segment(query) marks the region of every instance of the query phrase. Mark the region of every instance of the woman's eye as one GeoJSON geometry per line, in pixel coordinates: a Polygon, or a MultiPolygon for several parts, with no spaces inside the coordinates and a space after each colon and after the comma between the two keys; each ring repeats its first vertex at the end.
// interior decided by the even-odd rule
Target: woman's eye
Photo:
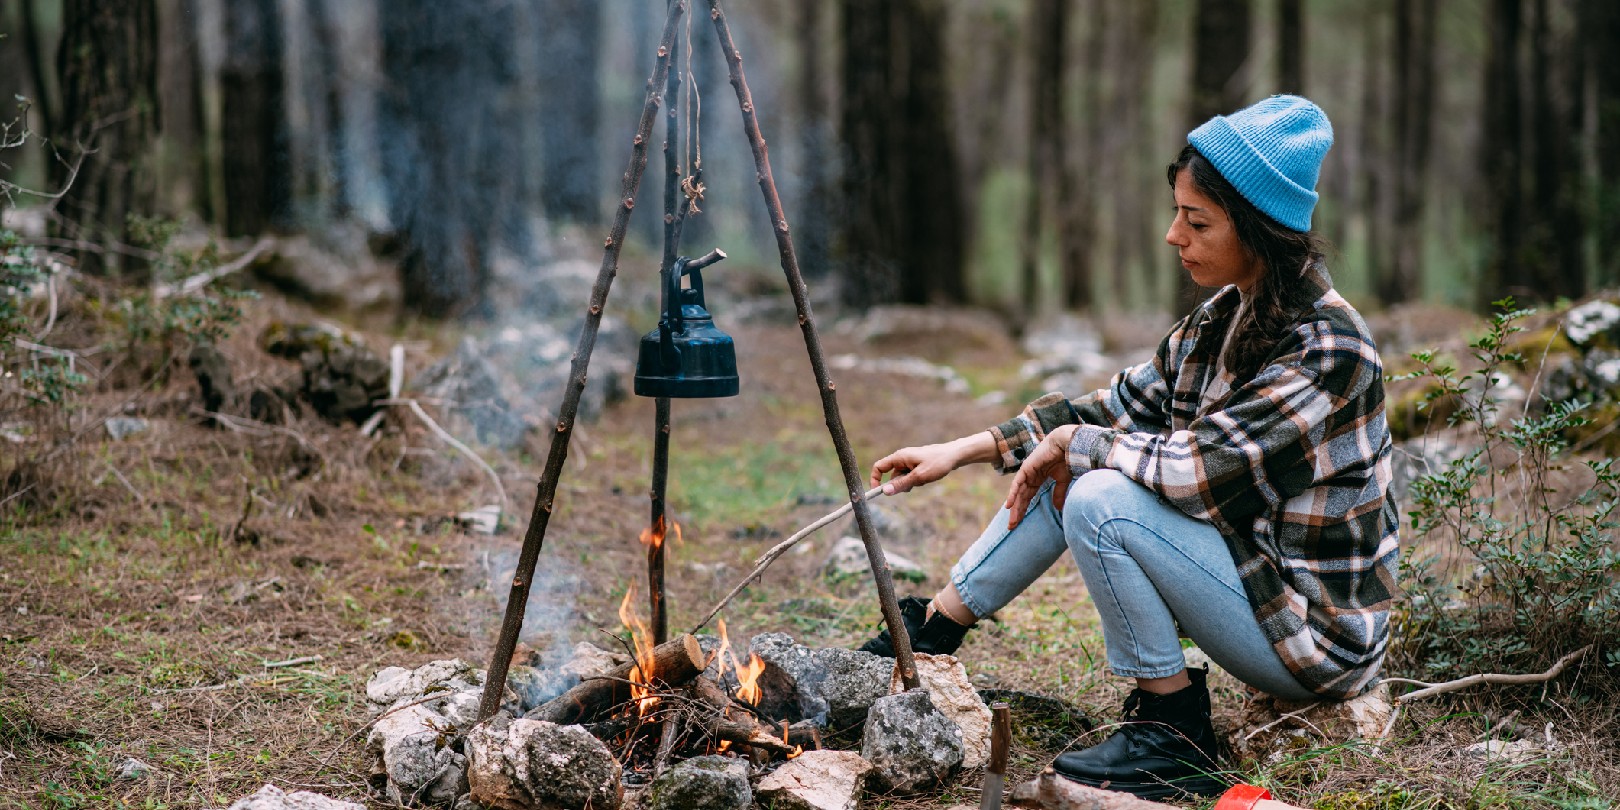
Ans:
{"type": "Polygon", "coordinates": [[[1197,231],[1201,231],[1208,227],[1206,224],[1200,223],[1189,223],[1190,227],[1197,231]]]}

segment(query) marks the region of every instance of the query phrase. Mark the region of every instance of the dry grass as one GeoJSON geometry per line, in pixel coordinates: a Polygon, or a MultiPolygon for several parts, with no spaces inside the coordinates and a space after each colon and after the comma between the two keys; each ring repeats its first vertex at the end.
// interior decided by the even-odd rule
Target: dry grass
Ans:
{"type": "MultiPolygon", "coordinates": [[[[517,514],[501,537],[469,537],[446,518],[490,499],[479,473],[408,418],[392,416],[378,440],[362,440],[353,429],[303,420],[278,431],[235,432],[206,426],[193,414],[190,376],[181,371],[157,390],[104,390],[66,417],[79,439],[44,465],[24,472],[36,488],[0,513],[0,807],[220,807],[268,782],[366,802],[366,762],[354,732],[366,723],[362,685],[380,667],[459,656],[483,665],[490,649],[506,588],[500,570],[516,553],[545,446],[485,456],[502,474],[517,514]],[[151,419],[152,430],[115,443],[97,425],[106,414],[127,412],[151,419]],[[122,781],[115,772],[128,756],[150,764],[150,776],[122,781]],[[268,671],[263,663],[320,654],[318,663],[268,671]]],[[[774,542],[831,509],[843,489],[798,331],[790,323],[736,328],[745,393],[737,399],[675,403],[669,500],[685,534],[669,551],[671,627],[684,629],[729,589],[774,542]]],[[[1521,725],[1551,722],[1567,747],[1556,760],[1505,773],[1449,753],[1482,732],[1483,718],[1431,707],[1405,725],[1401,744],[1383,752],[1352,748],[1300,753],[1281,763],[1245,766],[1242,777],[1268,783],[1286,797],[1333,808],[1559,806],[1536,794],[1605,796],[1620,793],[1613,707],[1561,706],[1555,693],[1519,715],[1521,725]]],[[[540,563],[538,609],[525,640],[539,649],[619,631],[615,610],[627,587],[644,579],[638,534],[647,517],[652,403],[632,398],[578,432],[540,563]]],[[[1056,697],[1105,720],[1117,713],[1124,686],[1101,671],[1102,644],[1078,573],[1067,561],[968,641],[961,654],[980,685],[1056,697]]],[[[782,630],[811,645],[850,645],[872,633],[879,614],[868,582],[821,578],[819,564],[842,526],[833,526],[786,557],[727,612],[732,638],[782,630]]],[[[984,406],[927,382],[850,373],[839,376],[840,405],[858,456],[865,464],[891,449],[981,430],[1018,406],[984,406]]],[[[930,594],[1000,500],[1005,481],[975,469],[880,506],[904,518],[910,530],[889,549],[921,562],[934,576],[901,591],[930,594]]],[[[1077,725],[1038,708],[1016,712],[1013,778],[1034,774],[1078,735],[1077,725]]],[[[269,320],[308,317],[294,306],[269,299],[250,306],[250,318],[225,347],[239,378],[275,379],[291,369],[257,351],[252,341],[269,320]]],[[[940,807],[977,801],[978,776],[969,774],[935,795],[867,800],[866,807],[940,807]]],[[[1008,385],[1014,367],[981,355],[956,362],[983,391],[1008,385]]],[[[858,349],[829,334],[830,353],[858,349]]],[[[372,348],[383,350],[391,337],[371,335],[372,348]]],[[[0,457],[0,476],[17,465],[0,457]]]]}

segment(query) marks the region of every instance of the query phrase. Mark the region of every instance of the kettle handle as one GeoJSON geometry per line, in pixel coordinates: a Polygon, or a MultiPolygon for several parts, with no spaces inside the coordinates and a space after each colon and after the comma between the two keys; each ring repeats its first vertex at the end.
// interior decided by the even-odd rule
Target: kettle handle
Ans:
{"type": "MultiPolygon", "coordinates": [[[[679,350],[673,345],[673,333],[684,332],[684,323],[680,298],[681,284],[680,279],[686,272],[686,266],[690,259],[684,256],[677,258],[666,277],[664,292],[664,311],[659,325],[661,353],[667,365],[678,365],[679,350]]],[[[700,275],[696,280],[701,283],[700,275]]],[[[695,269],[692,275],[697,276],[695,269]]]]}

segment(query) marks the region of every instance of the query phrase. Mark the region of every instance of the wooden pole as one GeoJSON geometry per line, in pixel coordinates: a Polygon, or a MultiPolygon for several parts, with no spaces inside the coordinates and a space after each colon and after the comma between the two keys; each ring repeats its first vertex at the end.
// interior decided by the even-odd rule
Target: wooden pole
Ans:
{"type": "Polygon", "coordinates": [[[478,714],[479,720],[490,718],[500,706],[512,657],[522,625],[534,569],[544,538],[586,380],[586,374],[605,303],[618,267],[619,256],[647,160],[647,145],[661,100],[659,89],[666,79],[679,22],[687,10],[688,0],[674,0],[669,8],[652,75],[647,84],[645,101],[611,230],[604,244],[604,254],[572,360],[569,385],[565,386],[555,430],[507,600],[501,631],[491,658],[478,714]]]}
{"type": "MultiPolygon", "coordinates": [[[[667,530],[665,502],[667,486],[671,413],[669,397],[656,397],[654,446],[650,500],[651,541],[647,550],[649,621],[654,643],[660,644],[667,640],[668,628],[665,587],[665,550],[667,530]]],[[[665,136],[663,150],[665,179],[664,190],[664,236],[660,275],[661,316],[668,315],[672,308],[680,305],[678,300],[668,300],[669,280],[678,250],[677,199],[681,177],[680,165],[678,103],[682,81],[678,53],[671,53],[672,67],[668,72],[665,88],[665,136]]]]}
{"type": "Polygon", "coordinates": [[[900,614],[893,588],[892,571],[874,531],[868,507],[863,497],[863,482],[837,406],[835,386],[830,378],[784,211],[774,183],[765,142],[742,68],[742,61],[718,0],[706,0],[727,64],[755,161],[758,181],[772,222],[781,261],[798,314],[798,319],[820,393],[826,424],[837,451],[847,490],[877,588],[880,604],[895,652],[896,667],[907,690],[920,685],[909,639],[900,614]]]}

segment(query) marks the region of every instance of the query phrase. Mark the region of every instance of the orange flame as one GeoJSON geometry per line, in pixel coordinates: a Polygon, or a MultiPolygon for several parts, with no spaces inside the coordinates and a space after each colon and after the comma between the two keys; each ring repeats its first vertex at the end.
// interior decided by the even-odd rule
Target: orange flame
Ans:
{"type": "Polygon", "coordinates": [[[758,680],[765,670],[765,662],[756,654],[751,653],[748,665],[737,669],[739,686],[735,693],[738,698],[752,705],[758,705],[762,695],[762,691],[758,684],[758,680]]]}
{"type": "MultiPolygon", "coordinates": [[[[645,546],[652,548],[661,547],[665,542],[667,531],[664,521],[661,517],[659,521],[655,526],[643,529],[639,536],[639,541],[645,546]]],[[[680,542],[682,538],[682,530],[678,523],[670,522],[669,526],[673,528],[676,542],[680,542]]]]}
{"type": "Polygon", "coordinates": [[[648,627],[630,608],[635,592],[633,583],[629,588],[619,608],[619,619],[630,632],[637,665],[630,671],[631,697],[637,703],[637,716],[644,716],[659,703],[659,698],[652,692],[651,685],[656,675],[655,657],[653,653],[652,635],[648,627]]]}

